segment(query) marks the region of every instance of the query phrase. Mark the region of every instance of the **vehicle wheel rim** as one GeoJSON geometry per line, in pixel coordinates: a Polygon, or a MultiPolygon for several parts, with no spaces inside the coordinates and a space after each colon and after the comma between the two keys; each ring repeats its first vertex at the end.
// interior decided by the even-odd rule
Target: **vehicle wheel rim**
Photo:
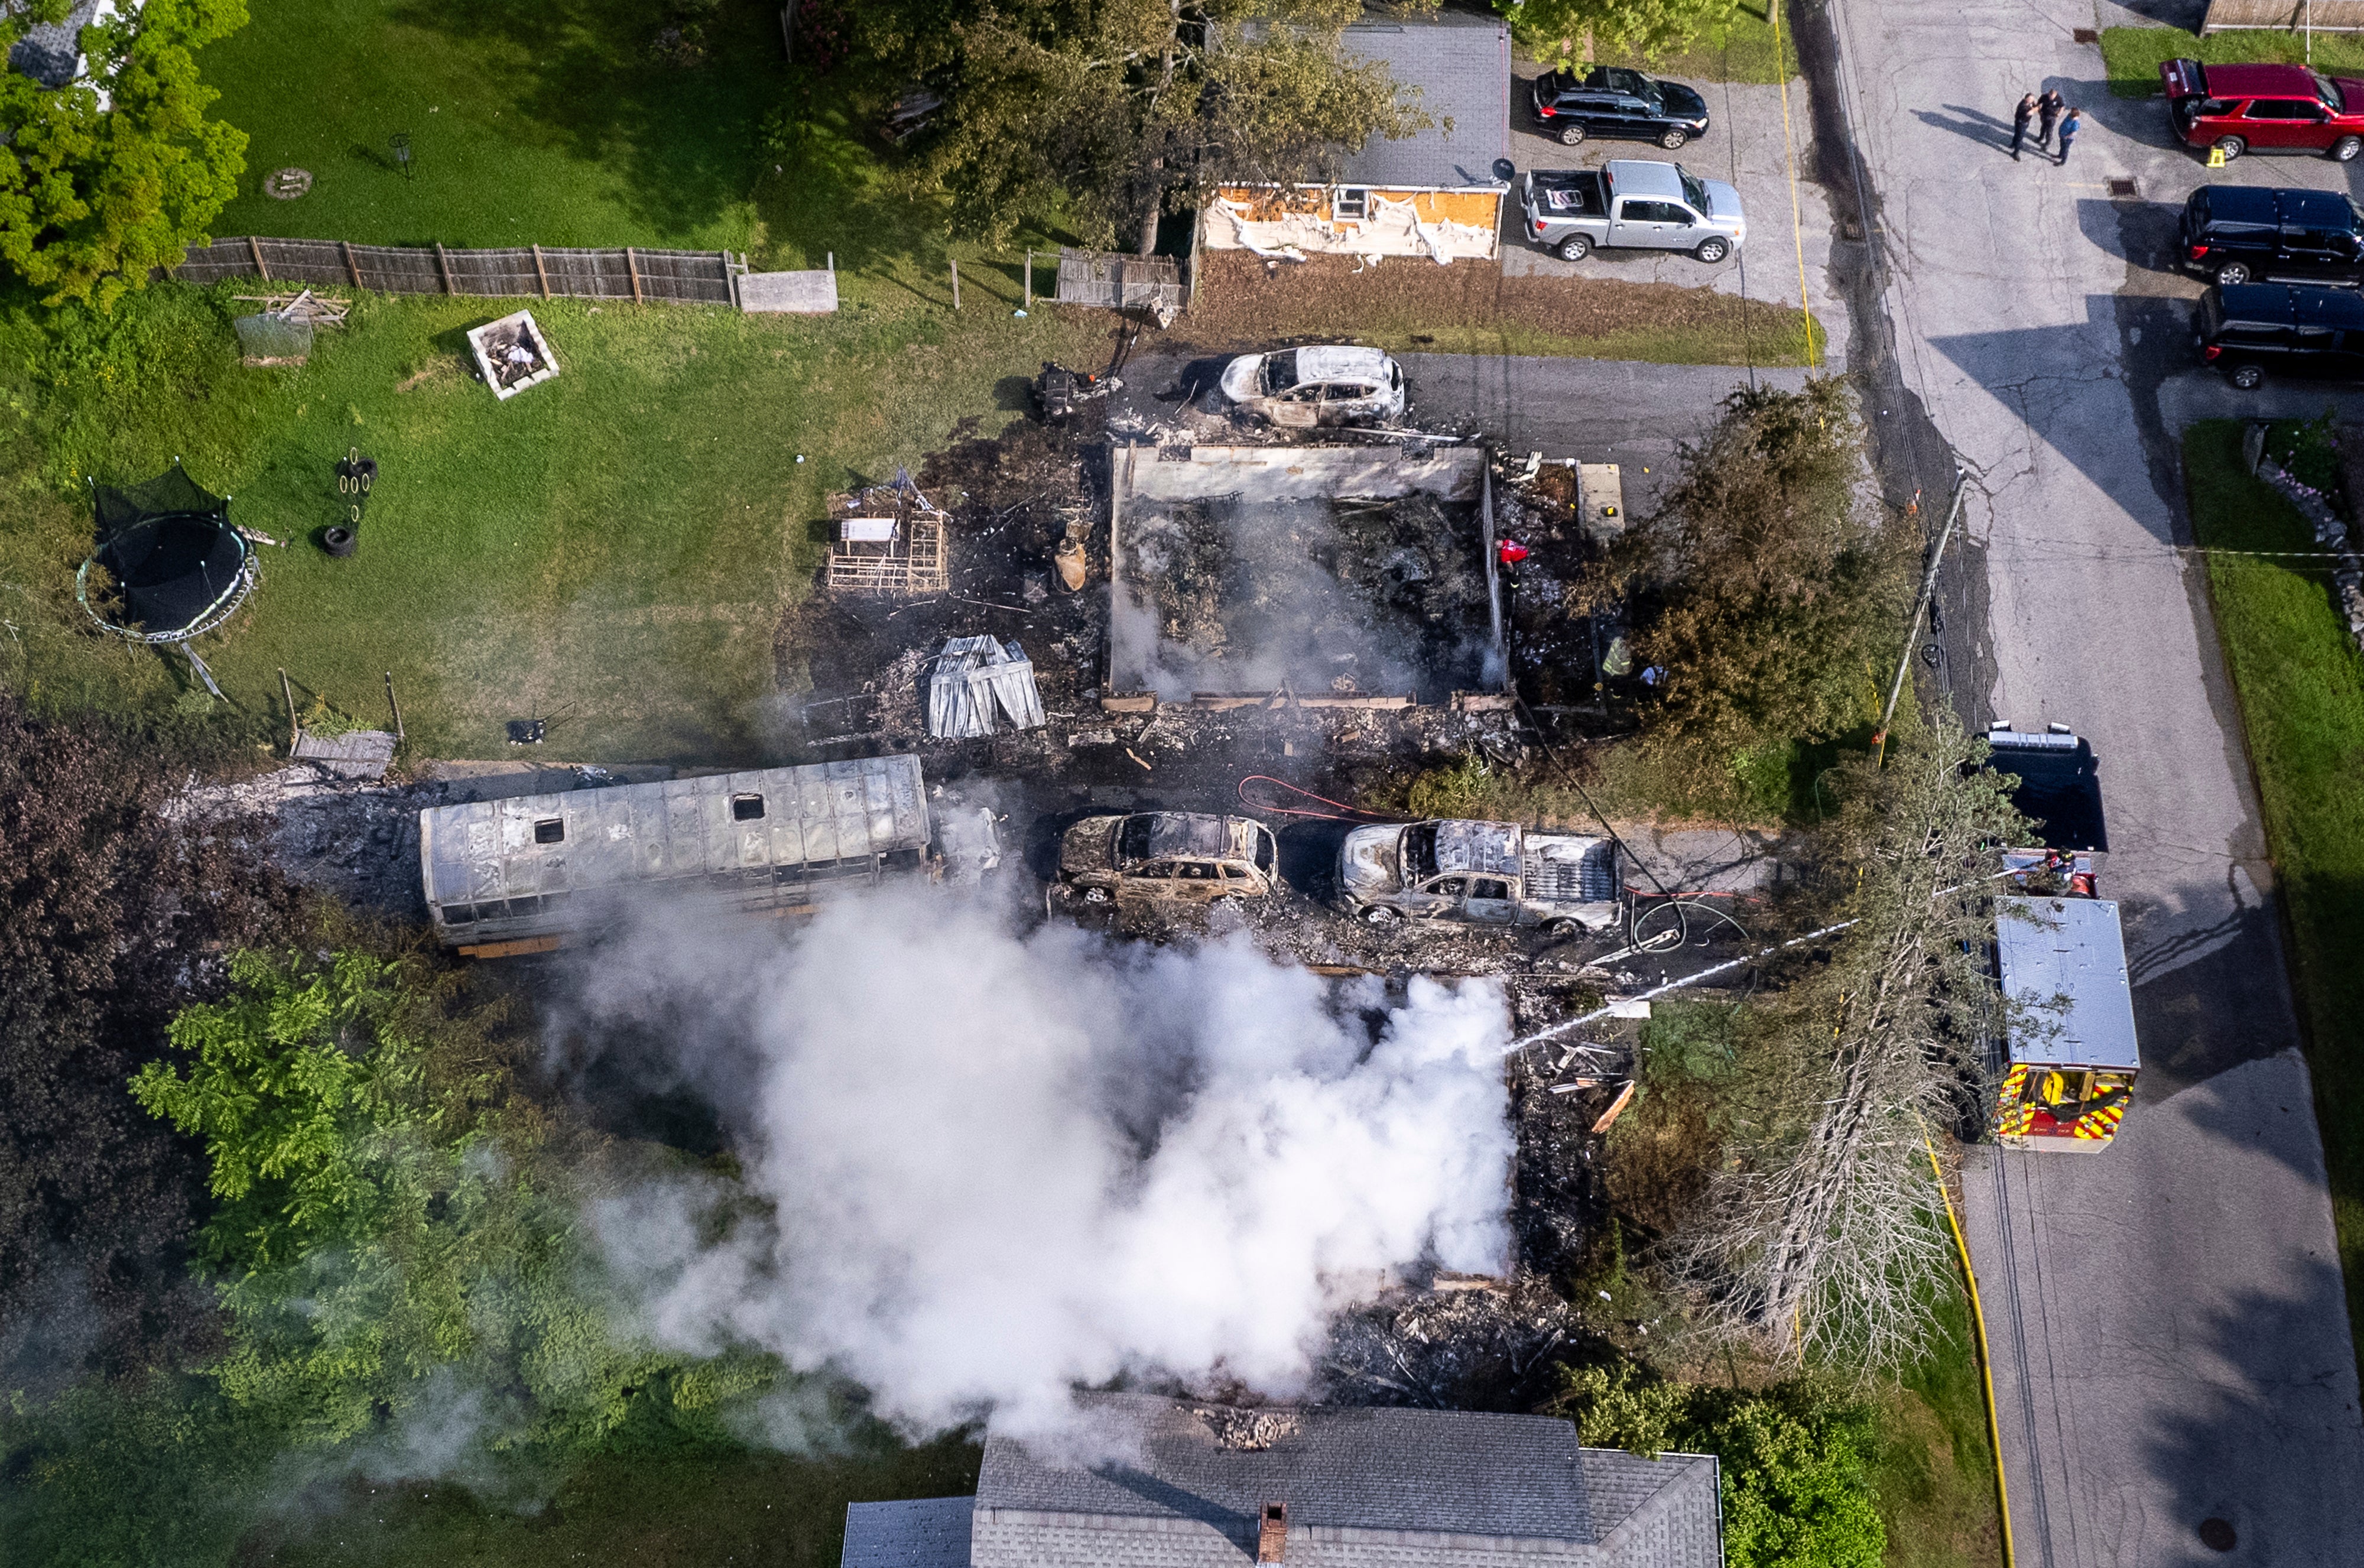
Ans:
{"type": "Polygon", "coordinates": [[[1702,246],[1701,253],[1702,260],[1711,262],[1721,261],[1726,254],[1725,247],[1717,242],[1710,242],[1702,246]]]}
{"type": "Polygon", "coordinates": [[[2218,149],[2228,161],[2240,157],[2245,150],[2245,144],[2236,139],[2227,139],[2216,144],[2218,149]]]}
{"type": "Polygon", "coordinates": [[[1661,139],[1661,146],[1667,150],[1678,150],[1686,144],[1687,139],[1682,133],[1668,132],[1661,139]]]}
{"type": "Polygon", "coordinates": [[[1572,125],[1563,128],[1560,134],[1560,139],[1565,145],[1575,145],[1584,139],[1585,132],[1581,127],[1572,125]]]}
{"type": "Polygon", "coordinates": [[[2218,276],[2218,283],[2229,286],[2236,286],[2247,281],[2248,273],[2246,267],[2232,265],[2220,270],[2218,276]]]}
{"type": "Polygon", "coordinates": [[[2236,372],[2233,380],[2236,386],[2244,389],[2252,389],[2262,381],[2261,373],[2253,368],[2246,367],[2236,372]]]}
{"type": "Polygon", "coordinates": [[[2348,137],[2341,139],[2335,147],[2334,155],[2336,160],[2342,161],[2354,161],[2360,150],[2364,150],[2364,142],[2354,137],[2348,137]]]}

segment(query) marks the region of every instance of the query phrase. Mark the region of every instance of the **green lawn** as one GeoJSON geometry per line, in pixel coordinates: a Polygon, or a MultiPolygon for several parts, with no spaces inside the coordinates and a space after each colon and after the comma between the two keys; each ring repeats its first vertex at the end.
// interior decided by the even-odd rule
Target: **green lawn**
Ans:
{"type": "Polygon", "coordinates": [[[767,0],[726,0],[703,63],[683,66],[657,57],[652,42],[670,8],[660,0],[252,0],[251,24],[198,58],[203,78],[224,95],[214,112],[251,136],[240,196],[215,220],[216,234],[332,238],[357,242],[758,249],[764,229],[752,196],[759,169],[758,130],[782,93],[780,8],[767,0]],[[262,194],[270,172],[293,165],[315,175],[310,193],[284,202],[262,194]],[[388,139],[401,132],[412,140],[412,178],[400,174],[388,139]]]}
{"type": "Polygon", "coordinates": [[[120,306],[117,347],[52,384],[0,388],[37,422],[39,471],[19,475],[0,504],[0,581],[33,617],[10,616],[26,674],[115,706],[168,697],[184,665],[82,634],[65,589],[90,539],[87,510],[70,497],[81,474],[115,482],[147,477],[180,455],[197,482],[232,496],[235,520],[289,542],[261,551],[262,582],[246,608],[199,649],[242,708],[277,712],[279,667],[354,716],[382,715],[382,672],[394,673],[415,755],[502,755],[506,717],[563,709],[565,753],[619,760],[734,761],[761,750],[775,627],[811,579],[825,495],[859,477],[885,478],[943,443],[958,418],[977,415],[988,430],[1014,416],[1016,381],[1047,357],[1094,359],[1107,352],[1104,314],[1042,312],[1013,321],[1015,278],[977,268],[966,274],[963,315],[915,300],[886,277],[847,282],[848,307],[832,318],[744,317],[717,308],[537,301],[563,373],[503,405],[465,372],[462,331],[508,308],[498,301],[361,296],[343,331],[321,331],[310,363],[289,369],[242,369],[228,323],[240,286],[155,289],[120,306]],[[357,445],[383,465],[356,557],[332,560],[310,540],[341,512],[329,465],[357,445]]]}
{"type": "Polygon", "coordinates": [[[507,1568],[529,1562],[596,1568],[837,1568],[847,1503],[973,1494],[980,1451],[955,1439],[940,1439],[917,1448],[886,1448],[841,1454],[740,1453],[674,1457],[615,1456],[592,1461],[568,1479],[543,1508],[526,1510],[479,1503],[459,1485],[351,1483],[341,1490],[340,1507],[291,1516],[251,1532],[239,1553],[241,1564],[304,1568],[507,1568]]]}
{"type": "MultiPolygon", "coordinates": [[[[2158,95],[2163,91],[2158,67],[2169,59],[2188,58],[2210,63],[2301,62],[2309,57],[2304,35],[2276,30],[2246,29],[2217,32],[2204,38],[2175,28],[2120,27],[2102,29],[2100,45],[2113,95],[2136,98],[2158,95]]],[[[2312,62],[2328,72],[2364,74],[2364,36],[2320,33],[2314,36],[2312,62]]]]}
{"type": "MultiPolygon", "coordinates": [[[[2317,564],[2232,555],[2208,557],[2208,574],[2219,637],[2236,691],[2292,945],[2292,965],[2323,1139],[2352,1330],[2364,1333],[2364,967],[2356,961],[2364,951],[2364,662],[2330,599],[2328,573],[2317,564]]],[[[2271,489],[2242,471],[2240,423],[2218,420],[2195,426],[2185,435],[2184,452],[2195,535],[2202,546],[2247,550],[2303,550],[2316,548],[2301,517],[2271,489]]]]}
{"type": "Polygon", "coordinates": [[[1942,1336],[1922,1361],[1871,1394],[1879,1444],[1871,1476],[1887,1531],[1889,1568],[1988,1568],[2001,1561],[2001,1536],[1993,1458],[1967,1301],[1955,1290],[1939,1311],[1942,1336]]]}
{"type": "Polygon", "coordinates": [[[1779,48],[1776,48],[1775,7],[1770,0],[1738,0],[1727,23],[1708,28],[1683,50],[1653,57],[1632,51],[1596,50],[1600,63],[1635,67],[1657,75],[1686,82],[1772,84],[1799,76],[1800,70],[1794,39],[1790,29],[1787,0],[1780,0],[1779,48]]]}

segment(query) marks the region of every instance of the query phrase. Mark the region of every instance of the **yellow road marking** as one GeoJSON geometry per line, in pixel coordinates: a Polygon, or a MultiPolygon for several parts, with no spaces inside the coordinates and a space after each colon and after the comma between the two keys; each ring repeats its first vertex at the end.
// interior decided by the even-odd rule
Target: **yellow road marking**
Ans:
{"type": "Polygon", "coordinates": [[[1784,128],[1785,154],[1793,221],[1793,240],[1799,270],[1801,313],[1806,317],[1807,357],[1818,361],[1814,340],[1814,326],[1807,296],[1805,266],[1802,250],[1802,231],[1791,126],[1786,52],[1782,40],[1780,17],[1782,7],[1781,0],[1768,0],[1768,9],[1772,14],[1775,37],[1777,69],[1782,70],[1780,91],[1784,128]]]}

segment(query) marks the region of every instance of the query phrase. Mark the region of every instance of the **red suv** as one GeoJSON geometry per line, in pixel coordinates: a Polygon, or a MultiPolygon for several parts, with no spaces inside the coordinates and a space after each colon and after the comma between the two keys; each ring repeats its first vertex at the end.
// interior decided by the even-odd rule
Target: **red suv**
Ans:
{"type": "Polygon", "coordinates": [[[2187,59],[2164,61],[2159,68],[2174,126],[2186,145],[2220,149],[2228,161],[2250,150],[2303,150],[2325,152],[2336,161],[2348,161],[2364,150],[2364,82],[2333,78],[2304,65],[2291,64],[2212,65],[2187,59]]]}

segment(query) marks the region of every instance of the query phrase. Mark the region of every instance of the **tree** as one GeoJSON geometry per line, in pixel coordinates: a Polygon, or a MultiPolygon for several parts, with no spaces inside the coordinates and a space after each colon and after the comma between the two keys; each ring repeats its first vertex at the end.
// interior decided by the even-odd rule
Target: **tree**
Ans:
{"type": "Polygon", "coordinates": [[[1812,1381],[1796,1380],[1760,1390],[1730,1389],[1664,1380],[1628,1362],[1612,1367],[1561,1368],[1564,1390],[1546,1408],[1573,1418],[1585,1446],[1622,1448],[1652,1458],[1669,1451],[1713,1453],[1722,1462],[1724,1548],[1730,1568],[1879,1568],[1887,1538],[1871,1490],[1868,1465],[1874,1440],[1868,1410],[1812,1381]]]}
{"type": "Polygon", "coordinates": [[[206,1330],[211,1305],[190,1283],[184,1264],[203,1185],[195,1146],[142,1115],[124,1089],[127,1076],[159,1047],[173,1012],[220,985],[223,947],[284,937],[296,917],[297,900],[256,844],[237,830],[171,809],[186,768],[178,743],[131,735],[95,719],[42,717],[0,690],[0,1374],[25,1369],[120,1373],[162,1361],[206,1330]]]}
{"type": "Polygon", "coordinates": [[[1578,39],[1588,37],[1601,47],[1655,57],[1683,49],[1702,30],[1731,19],[1737,0],[1496,0],[1497,9],[1508,18],[1520,43],[1539,53],[1569,52],[1578,39]]]}
{"type": "Polygon", "coordinates": [[[1625,542],[1613,566],[1637,595],[1636,653],[1664,672],[1650,720],[1656,738],[1727,757],[1754,746],[1826,740],[1877,720],[1880,674],[1897,656],[1894,635],[1912,591],[1918,530],[1901,519],[1882,525],[1866,516],[1858,495],[1863,466],[1860,429],[1839,379],[1815,376],[1797,394],[1767,386],[1735,392],[1708,438],[1680,453],[1678,473],[1657,513],[1625,542]]]}
{"type": "Polygon", "coordinates": [[[506,1076],[485,1039],[497,1015],[454,1013],[414,966],[347,951],[322,961],[248,951],[232,960],[233,993],[222,1002],[186,1008],[170,1033],[184,1062],[151,1062],[131,1082],[142,1106],[205,1141],[217,1210],[202,1233],[231,1317],[231,1349],[211,1370],[230,1401],[303,1442],[329,1445],[432,1428],[483,1463],[586,1450],[608,1439],[641,1407],[697,1425],[729,1396],[767,1385],[777,1369],[761,1357],[697,1360],[654,1351],[619,1334],[569,1196],[567,1173],[542,1157],[531,1122],[511,1107],[506,1076]]]}
{"type": "Polygon", "coordinates": [[[1850,921],[1776,998],[1751,1009],[1731,1103],[1723,1162],[1673,1246],[1678,1270],[1700,1288],[1710,1322],[1800,1360],[1870,1370],[1905,1362],[1926,1344],[1936,1307],[1952,1291],[1952,1254],[1941,1230],[1934,1153],[1938,1134],[1978,1120],[1984,1107],[1985,1051],[2006,1015],[1988,959],[1998,846],[2024,840],[1999,776],[1978,766],[1985,747],[1947,722],[1899,736],[1884,770],[1867,758],[1845,772],[1840,816],[1824,830],[1815,862],[1832,921],[1850,921]]]}
{"type": "Polygon", "coordinates": [[[926,0],[898,0],[864,13],[868,51],[939,87],[946,100],[909,169],[914,185],[952,201],[954,229],[1000,241],[1029,215],[1060,209],[1103,240],[1122,234],[1152,252],[1159,217],[1202,197],[1216,182],[1288,185],[1333,178],[1341,155],[1375,136],[1399,137],[1427,127],[1431,120],[1404,101],[1383,66],[1354,61],[1341,52],[1343,28],[1361,16],[1361,0],[1006,0],[971,11],[926,0]]]}
{"type": "MultiPolygon", "coordinates": [[[[89,76],[53,89],[14,71],[0,72],[0,126],[8,133],[0,151],[0,260],[53,306],[73,299],[106,308],[128,289],[144,286],[151,268],[173,266],[235,193],[247,141],[244,132],[204,116],[219,94],[199,83],[194,51],[235,31],[248,20],[243,0],[151,0],[82,30],[89,76]]],[[[0,21],[0,50],[12,47],[31,22],[61,17],[67,0],[40,0],[0,21]]]]}

